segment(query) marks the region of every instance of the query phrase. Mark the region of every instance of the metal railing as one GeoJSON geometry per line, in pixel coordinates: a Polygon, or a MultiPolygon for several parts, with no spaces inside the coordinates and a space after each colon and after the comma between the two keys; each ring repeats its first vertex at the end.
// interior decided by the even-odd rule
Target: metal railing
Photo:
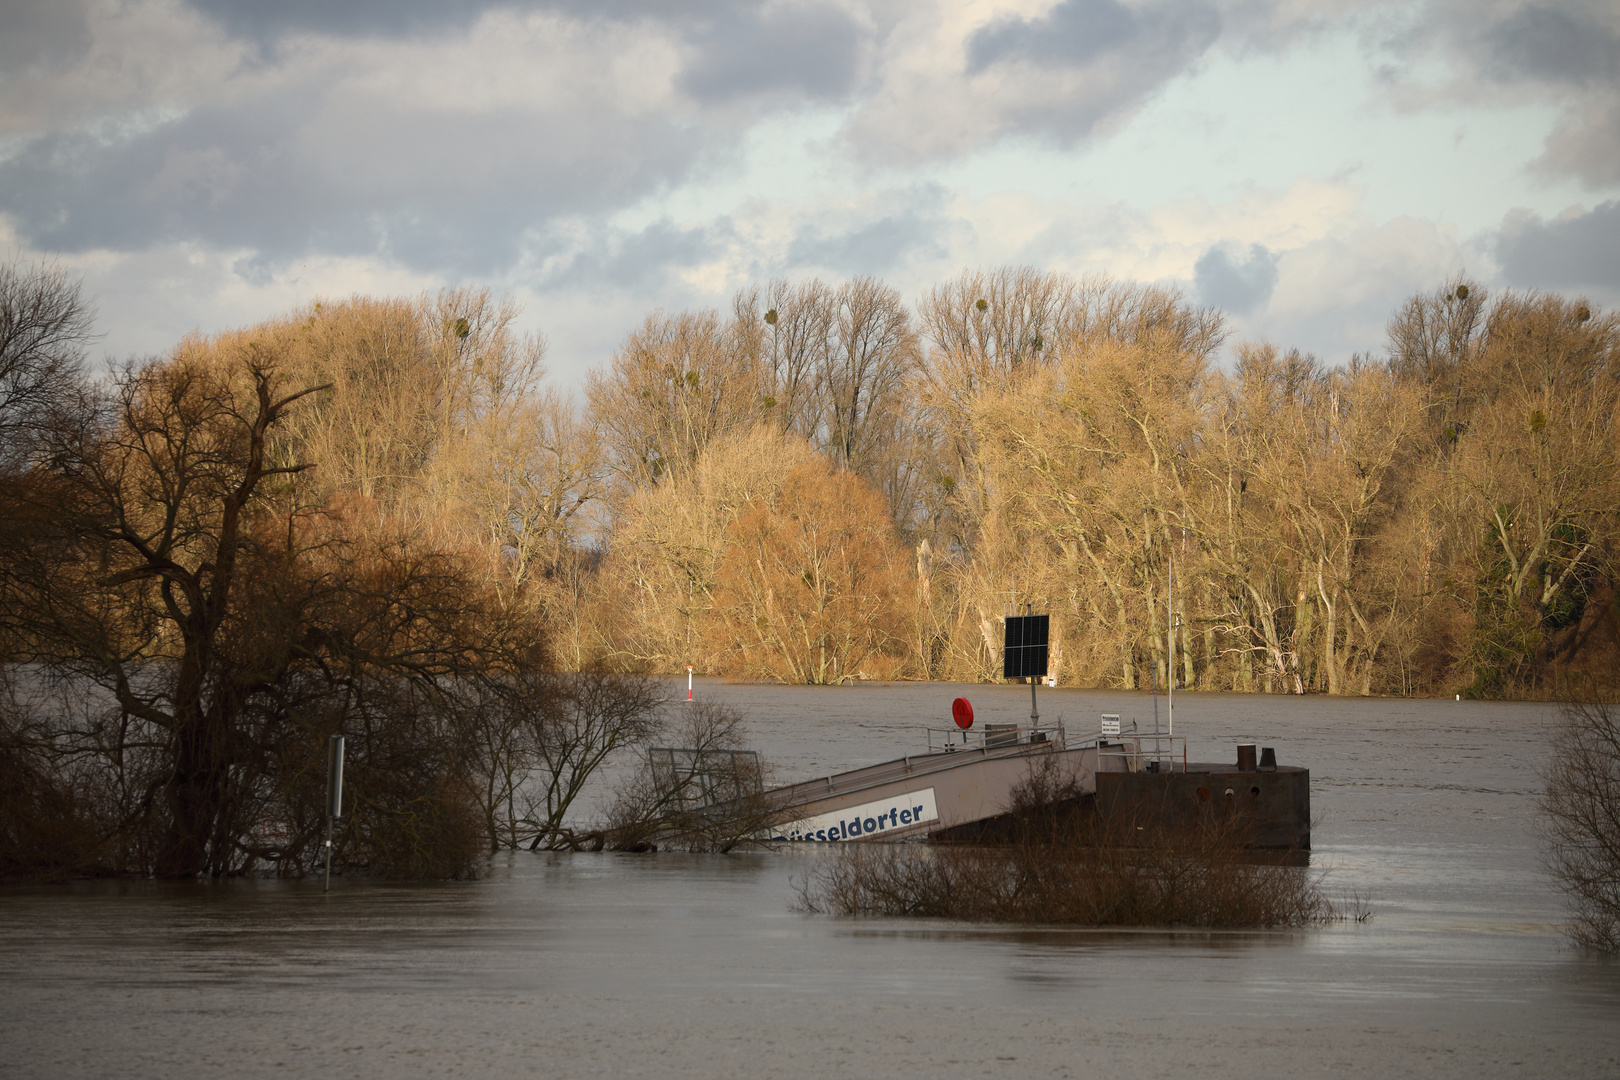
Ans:
{"type": "Polygon", "coordinates": [[[1025,756],[1047,750],[1064,751],[1097,749],[1099,770],[1105,758],[1122,759],[1124,771],[1183,772],[1186,766],[1186,739],[1162,734],[1133,732],[1123,735],[1101,733],[1072,734],[1060,723],[1051,725],[986,725],[978,731],[963,732],[955,728],[925,728],[928,748],[926,752],[789,785],[771,792],[787,805],[856,792],[901,779],[920,778],[966,765],[970,761],[1025,756]]]}
{"type": "Polygon", "coordinates": [[[1120,760],[1126,772],[1185,772],[1187,767],[1187,745],[1185,737],[1173,737],[1167,734],[1133,732],[1127,735],[1094,736],[1098,748],[1099,771],[1106,771],[1102,764],[1107,760],[1120,760]]]}
{"type": "Polygon", "coordinates": [[[950,753],[968,749],[991,750],[1047,744],[1069,749],[1069,737],[1062,723],[1050,725],[985,724],[976,730],[963,731],[957,728],[924,727],[928,753],[950,753]]]}
{"type": "Polygon", "coordinates": [[[1013,750],[1023,752],[1042,747],[1056,747],[1064,750],[1098,748],[1100,757],[1123,758],[1129,771],[1186,771],[1187,739],[1158,732],[1129,731],[1121,733],[1099,731],[1070,734],[1062,723],[1051,725],[986,724],[980,730],[963,732],[955,728],[925,728],[929,754],[948,754],[971,750],[989,752],[1013,750]]]}
{"type": "Polygon", "coordinates": [[[690,810],[732,803],[759,794],[761,790],[762,772],[757,752],[753,751],[653,747],[648,750],[649,763],[656,788],[679,809],[690,810]]]}

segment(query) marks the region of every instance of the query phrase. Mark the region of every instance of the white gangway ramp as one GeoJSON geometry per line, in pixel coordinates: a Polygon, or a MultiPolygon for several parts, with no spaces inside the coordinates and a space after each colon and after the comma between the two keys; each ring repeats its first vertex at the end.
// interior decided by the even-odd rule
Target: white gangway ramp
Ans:
{"type": "Polygon", "coordinates": [[[1134,769],[1133,755],[1105,745],[1096,734],[1070,740],[1060,727],[1023,728],[1012,725],[993,725],[976,737],[976,744],[936,744],[932,732],[929,751],[822,778],[778,788],[767,794],[782,810],[784,821],[773,830],[772,839],[815,842],[895,840],[917,837],[1007,813],[1015,787],[1029,778],[1035,768],[1057,768],[1065,780],[1073,778],[1081,795],[1096,792],[1096,772],[1134,769]]]}

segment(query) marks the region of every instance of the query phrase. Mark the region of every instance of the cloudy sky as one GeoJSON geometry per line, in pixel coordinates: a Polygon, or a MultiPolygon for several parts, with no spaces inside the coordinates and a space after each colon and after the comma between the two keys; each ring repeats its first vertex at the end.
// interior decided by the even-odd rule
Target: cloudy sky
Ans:
{"type": "Polygon", "coordinates": [[[573,386],[653,307],[722,306],[740,285],[773,277],[879,275],[913,298],[959,271],[1008,263],[1169,283],[1230,313],[1236,334],[1300,346],[1334,362],[1381,344],[1383,322],[1400,298],[1463,270],[1492,285],[1580,292],[1605,307],[1620,303],[1620,5],[1610,0],[779,0],[519,0],[509,3],[397,0],[0,0],[0,250],[7,259],[48,258],[82,275],[100,313],[100,352],[116,357],[164,351],[186,332],[239,326],[324,296],[414,293],[448,284],[486,283],[522,302],[525,326],[548,335],[555,378],[573,386]]]}

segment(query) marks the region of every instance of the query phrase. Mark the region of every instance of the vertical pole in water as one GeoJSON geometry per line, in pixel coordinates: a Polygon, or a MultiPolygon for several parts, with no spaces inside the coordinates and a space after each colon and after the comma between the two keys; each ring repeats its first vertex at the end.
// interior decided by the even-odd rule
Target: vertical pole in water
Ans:
{"type": "Polygon", "coordinates": [[[1168,599],[1168,660],[1167,669],[1168,717],[1169,734],[1173,739],[1173,701],[1175,677],[1174,662],[1174,614],[1173,591],[1174,587],[1173,566],[1173,553],[1169,560],[1168,599]]]}
{"type": "Polygon", "coordinates": [[[1156,664],[1150,666],[1150,674],[1152,689],[1153,713],[1154,714],[1155,732],[1157,734],[1159,730],[1159,711],[1157,705],[1157,693],[1156,664]]]}
{"type": "Polygon", "coordinates": [[[1038,726],[1038,721],[1039,715],[1036,700],[1036,685],[1038,678],[1032,675],[1029,679],[1031,690],[1031,701],[1032,712],[1031,713],[1032,729],[1038,726]]]}
{"type": "Polygon", "coordinates": [[[693,665],[687,665],[688,677],[688,696],[687,701],[690,702],[693,700],[693,665]]]}
{"type": "Polygon", "coordinates": [[[344,735],[332,735],[329,741],[328,766],[328,786],[327,825],[325,845],[325,866],[323,892],[329,892],[333,841],[334,819],[341,815],[343,771],[345,744],[344,735]]]}

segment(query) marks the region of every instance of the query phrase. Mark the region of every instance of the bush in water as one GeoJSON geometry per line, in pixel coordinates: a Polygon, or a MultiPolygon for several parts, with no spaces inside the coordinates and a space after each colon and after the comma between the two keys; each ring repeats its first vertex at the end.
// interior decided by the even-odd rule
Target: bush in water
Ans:
{"type": "MultiPolygon", "coordinates": [[[[1316,925],[1341,917],[1321,892],[1319,877],[1304,867],[1262,861],[1246,845],[1250,823],[1242,816],[1211,815],[1180,827],[1161,828],[1150,808],[1123,807],[1106,814],[1088,808],[1073,781],[1036,768],[1014,796],[1005,843],[994,846],[851,845],[800,887],[800,904],[807,909],[841,914],[955,918],[972,921],[1120,926],[1277,927],[1316,925]]],[[[1356,911],[1343,916],[1366,920],[1356,911]]]]}
{"type": "Polygon", "coordinates": [[[1620,952],[1620,706],[1598,702],[1566,704],[1552,741],[1554,753],[1545,775],[1547,785],[1542,798],[1542,832],[1549,870],[1565,890],[1571,906],[1570,937],[1581,946],[1603,952],[1620,952]]]}

